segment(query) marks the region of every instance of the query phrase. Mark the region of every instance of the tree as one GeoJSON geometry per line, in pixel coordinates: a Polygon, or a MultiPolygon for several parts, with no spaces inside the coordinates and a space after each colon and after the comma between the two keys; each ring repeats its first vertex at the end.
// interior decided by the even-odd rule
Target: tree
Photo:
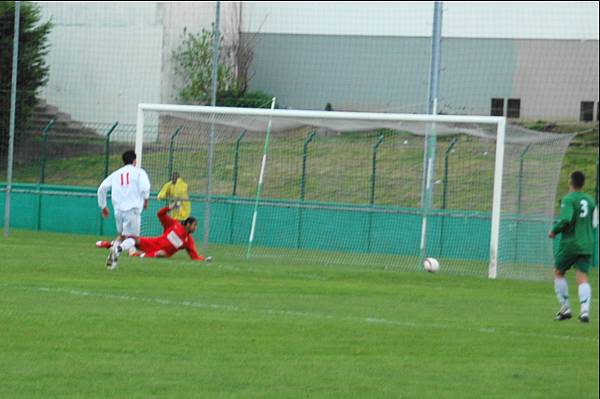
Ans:
{"type": "MultiPolygon", "coordinates": [[[[255,108],[269,106],[271,102],[272,96],[261,91],[249,91],[250,73],[250,66],[253,59],[253,44],[257,34],[242,38],[241,28],[241,9],[232,4],[232,20],[229,25],[230,31],[220,36],[219,45],[219,62],[217,72],[218,85],[217,90],[216,104],[221,106],[240,107],[251,107],[255,108]]],[[[184,28],[181,43],[172,53],[176,73],[183,79],[183,86],[179,91],[179,100],[187,104],[209,105],[211,100],[213,44],[216,33],[214,23],[210,31],[203,28],[199,33],[191,33],[184,28]]]]}
{"type": "MultiPolygon", "coordinates": [[[[15,131],[15,140],[22,131],[38,101],[36,97],[38,90],[48,82],[49,68],[46,63],[45,58],[48,52],[48,35],[53,25],[50,21],[41,23],[41,13],[40,8],[37,4],[29,2],[21,2],[20,13],[20,25],[16,104],[15,131]]],[[[8,144],[12,71],[14,27],[15,1],[0,1],[0,149],[8,144]]]]}
{"type": "MultiPolygon", "coordinates": [[[[184,28],[181,45],[173,52],[173,58],[175,62],[175,70],[183,79],[184,86],[179,92],[179,98],[186,103],[191,104],[205,105],[209,104],[211,99],[213,43],[215,32],[213,23],[213,29],[209,31],[203,28],[200,33],[191,33],[184,28]]],[[[225,60],[224,53],[220,51],[220,57],[217,72],[218,87],[220,91],[237,90],[237,83],[232,65],[225,60]]],[[[222,48],[222,37],[219,44],[222,48]]]]}

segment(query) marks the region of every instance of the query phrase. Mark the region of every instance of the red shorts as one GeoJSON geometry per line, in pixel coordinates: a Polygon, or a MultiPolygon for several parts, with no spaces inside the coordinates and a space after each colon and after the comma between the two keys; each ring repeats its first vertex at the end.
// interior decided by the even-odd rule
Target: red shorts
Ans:
{"type": "Polygon", "coordinates": [[[177,251],[174,251],[172,246],[168,240],[162,237],[157,237],[153,238],[139,238],[139,242],[138,249],[146,253],[153,253],[157,251],[161,250],[165,252],[167,256],[171,256],[177,251]]]}

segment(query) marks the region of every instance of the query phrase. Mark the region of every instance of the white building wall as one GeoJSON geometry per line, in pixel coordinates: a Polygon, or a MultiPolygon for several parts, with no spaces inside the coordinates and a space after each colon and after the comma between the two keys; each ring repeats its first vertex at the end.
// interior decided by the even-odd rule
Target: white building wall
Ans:
{"type": "MultiPolygon", "coordinates": [[[[110,124],[117,121],[121,124],[136,124],[136,105],[141,102],[152,103],[177,103],[177,92],[181,82],[176,76],[172,59],[173,51],[180,45],[184,28],[195,33],[205,29],[210,29],[215,17],[215,2],[127,2],[111,3],[39,2],[42,12],[42,21],[52,20],[54,26],[49,36],[49,52],[46,60],[50,70],[48,85],[40,92],[40,97],[81,122],[110,124]]],[[[230,26],[239,7],[237,2],[221,3],[221,22],[224,33],[231,34],[230,26]]]]}
{"type": "Polygon", "coordinates": [[[519,2],[512,1],[508,2],[444,2],[443,29],[442,36],[461,38],[526,39],[568,40],[576,39],[598,40],[598,13],[599,9],[598,2],[586,1],[539,2],[523,1],[519,2]]]}
{"type": "MultiPolygon", "coordinates": [[[[50,35],[50,45],[47,60],[50,70],[49,83],[42,91],[40,97],[76,119],[87,122],[134,124],[137,103],[176,103],[180,83],[174,71],[172,53],[180,43],[184,26],[194,32],[210,28],[215,16],[215,2],[41,2],[42,20],[52,19],[54,26],[50,35]]],[[[221,28],[227,41],[237,34],[238,15],[241,15],[242,31],[247,33],[345,36],[429,38],[432,30],[433,2],[221,2],[221,28]]],[[[451,38],[584,40],[598,41],[598,2],[444,2],[443,37],[451,38]]],[[[532,90],[541,94],[536,81],[529,78],[536,71],[528,65],[527,47],[520,46],[519,61],[513,84],[514,94],[526,98],[532,90]]],[[[597,102],[597,60],[596,68],[588,71],[585,82],[595,79],[595,84],[584,83],[582,95],[595,90],[597,102]]],[[[540,102],[530,115],[536,115],[549,108],[540,102]]],[[[574,115],[577,101],[574,95],[569,115],[574,115]]],[[[305,60],[314,69],[319,58],[305,60]]],[[[525,113],[534,101],[522,101],[525,113]]],[[[256,64],[269,64],[269,60],[255,60],[256,64]]],[[[352,65],[352,54],[348,54],[347,64],[352,65]]],[[[552,109],[561,109],[561,104],[554,104],[552,109]]],[[[598,58],[597,52],[591,56],[598,58]]]]}
{"type": "Polygon", "coordinates": [[[184,29],[194,33],[200,32],[203,28],[210,29],[215,17],[215,2],[185,2],[183,3],[164,3],[163,35],[162,50],[163,48],[161,78],[161,95],[160,102],[165,103],[173,103],[177,102],[177,91],[181,84],[181,80],[176,75],[175,68],[172,60],[173,52],[181,43],[184,29]]]}
{"type": "Polygon", "coordinates": [[[49,52],[46,60],[50,68],[49,81],[40,96],[50,104],[58,106],[60,111],[69,113],[75,119],[90,123],[135,123],[135,105],[139,102],[160,102],[160,76],[162,57],[162,16],[156,3],[94,3],[48,2],[40,3],[43,21],[50,19],[55,24],[49,36],[49,52]]]}
{"type": "MultiPolygon", "coordinates": [[[[335,109],[383,109],[400,112],[425,112],[426,108],[433,11],[433,2],[295,2],[243,3],[243,31],[248,35],[256,34],[254,73],[250,88],[265,90],[282,100],[285,106],[315,109],[323,109],[325,103],[332,102],[335,109]]],[[[491,98],[517,98],[521,100],[521,119],[579,120],[581,100],[598,102],[598,2],[443,2],[440,104],[442,112],[457,113],[490,114],[491,98]]]]}
{"type": "Polygon", "coordinates": [[[242,31],[279,34],[349,35],[354,36],[398,36],[427,37],[431,36],[432,26],[433,2],[271,2],[242,2],[243,16],[242,31]]]}
{"type": "MultiPolygon", "coordinates": [[[[264,33],[332,35],[430,37],[432,32],[433,2],[243,2],[243,31],[264,33]]],[[[530,2],[443,2],[443,12],[442,35],[446,37],[463,38],[560,39],[585,39],[598,40],[598,2],[530,2]]]]}

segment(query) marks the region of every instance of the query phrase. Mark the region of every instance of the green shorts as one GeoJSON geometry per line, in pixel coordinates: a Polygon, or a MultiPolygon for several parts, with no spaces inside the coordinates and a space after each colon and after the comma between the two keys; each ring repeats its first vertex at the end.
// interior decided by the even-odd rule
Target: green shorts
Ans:
{"type": "Polygon", "coordinates": [[[555,268],[561,271],[565,272],[573,266],[578,270],[587,274],[589,271],[592,264],[592,255],[566,255],[557,255],[555,259],[555,268]]]}

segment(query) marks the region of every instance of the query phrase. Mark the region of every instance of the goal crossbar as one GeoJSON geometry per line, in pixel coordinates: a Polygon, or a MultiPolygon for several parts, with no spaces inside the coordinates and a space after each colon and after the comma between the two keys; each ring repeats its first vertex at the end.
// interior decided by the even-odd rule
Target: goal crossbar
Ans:
{"type": "Polygon", "coordinates": [[[297,118],[324,119],[351,119],[362,120],[426,122],[487,124],[496,125],[502,121],[506,121],[504,117],[486,116],[472,116],[417,114],[387,113],[359,112],[332,111],[291,110],[224,107],[164,104],[145,104],[143,103],[138,105],[138,111],[155,111],[230,115],[249,116],[274,117],[297,118]]]}

